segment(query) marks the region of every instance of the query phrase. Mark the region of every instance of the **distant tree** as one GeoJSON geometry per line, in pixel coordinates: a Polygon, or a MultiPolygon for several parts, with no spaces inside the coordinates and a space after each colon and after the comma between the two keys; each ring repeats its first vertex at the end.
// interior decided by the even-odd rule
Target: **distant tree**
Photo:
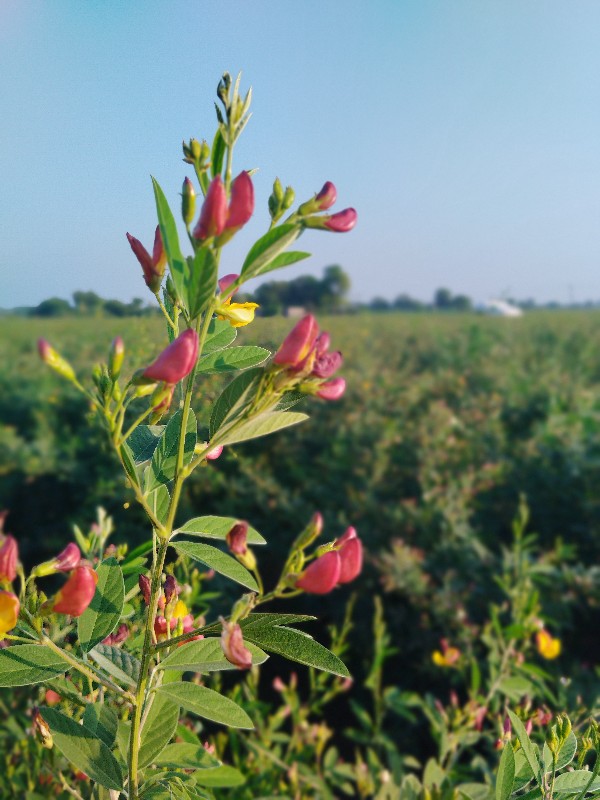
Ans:
{"type": "Polygon", "coordinates": [[[33,309],[32,313],[34,316],[49,317],[57,317],[66,316],[72,313],[73,309],[67,301],[61,298],[54,297],[42,301],[38,306],[33,309]]]}
{"type": "Polygon", "coordinates": [[[391,306],[388,300],[384,298],[380,297],[376,297],[371,301],[369,305],[371,310],[378,312],[386,311],[390,310],[391,306]]]}
{"type": "Polygon", "coordinates": [[[254,294],[255,301],[260,305],[260,313],[264,316],[271,316],[282,313],[284,309],[284,294],[287,283],[271,281],[260,285],[254,294]]]}
{"type": "Polygon", "coordinates": [[[446,310],[451,308],[452,300],[452,295],[450,291],[446,288],[440,288],[436,290],[434,297],[434,305],[436,309],[442,310],[446,310]]]}
{"type": "Polygon", "coordinates": [[[393,303],[393,307],[398,310],[405,311],[418,311],[423,309],[423,304],[419,301],[406,294],[402,294],[397,296],[393,303]]]}
{"type": "Polygon", "coordinates": [[[329,310],[335,310],[340,308],[343,304],[350,288],[351,282],[349,277],[339,265],[332,265],[325,269],[324,276],[320,284],[320,292],[319,307],[329,310]]]}
{"type": "Polygon", "coordinates": [[[472,309],[472,302],[470,298],[465,295],[457,295],[452,298],[451,303],[451,308],[458,311],[468,311],[472,309]]]}
{"type": "Polygon", "coordinates": [[[104,304],[104,300],[92,291],[77,291],[73,293],[73,299],[76,310],[79,314],[88,315],[96,315],[102,312],[104,304]]]}
{"type": "Polygon", "coordinates": [[[112,299],[114,300],[106,300],[104,304],[104,309],[106,313],[112,316],[119,317],[124,317],[130,315],[129,310],[129,306],[121,301],[112,299]]]}

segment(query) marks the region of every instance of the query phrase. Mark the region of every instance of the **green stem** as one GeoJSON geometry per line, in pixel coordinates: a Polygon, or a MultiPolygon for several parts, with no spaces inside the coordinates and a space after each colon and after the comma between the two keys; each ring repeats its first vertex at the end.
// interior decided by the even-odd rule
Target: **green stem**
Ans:
{"type": "Polygon", "coordinates": [[[116,448],[120,448],[134,431],[143,421],[147,417],[155,410],[151,407],[150,407],[137,417],[137,418],[121,438],[120,441],[115,443],[116,448]]]}
{"type": "Polygon", "coordinates": [[[177,327],[175,322],[171,318],[163,302],[157,293],[156,298],[160,308],[168,324],[172,329],[177,334],[177,327]]]}
{"type": "Polygon", "coordinates": [[[138,771],[142,714],[149,678],[149,669],[152,652],[154,622],[157,610],[161,581],[161,577],[168,545],[168,540],[160,540],[154,561],[152,572],[150,602],[147,611],[145,631],[139,677],[135,692],[136,704],[130,730],[128,774],[129,800],[138,800],[139,795],[138,771]]]}

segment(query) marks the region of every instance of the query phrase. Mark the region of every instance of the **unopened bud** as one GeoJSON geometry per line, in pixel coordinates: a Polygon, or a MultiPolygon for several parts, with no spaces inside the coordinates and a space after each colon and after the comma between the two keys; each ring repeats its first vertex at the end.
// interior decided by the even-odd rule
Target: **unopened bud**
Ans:
{"type": "Polygon", "coordinates": [[[249,650],[245,646],[242,631],[240,625],[236,623],[230,623],[221,618],[222,625],[221,646],[226,659],[239,669],[250,669],[252,665],[252,656],[249,650]]]}
{"type": "Polygon", "coordinates": [[[138,584],[142,595],[146,604],[148,605],[150,604],[151,590],[151,584],[150,580],[146,575],[140,574],[138,578],[138,584]]]}
{"type": "Polygon", "coordinates": [[[293,550],[303,550],[319,537],[323,528],[323,518],[320,512],[315,512],[307,526],[299,535],[293,545],[293,550]]]}
{"type": "Polygon", "coordinates": [[[121,336],[117,336],[114,340],[112,344],[111,352],[109,357],[108,368],[109,375],[112,381],[116,381],[120,374],[124,358],[125,349],[123,340],[121,336]]]}
{"type": "Polygon", "coordinates": [[[71,365],[44,339],[38,339],[38,350],[41,360],[63,377],[72,382],[76,382],[76,375],[71,365]]]}
{"type": "Polygon", "coordinates": [[[282,203],[284,197],[284,193],[282,185],[278,177],[274,180],[273,189],[273,195],[279,205],[282,203]]]}
{"type": "Polygon", "coordinates": [[[195,202],[196,196],[194,187],[190,179],[186,177],[183,184],[182,191],[182,218],[187,228],[193,220],[195,212],[195,202]]]}
{"type": "Polygon", "coordinates": [[[32,722],[33,722],[32,728],[34,733],[38,735],[44,748],[52,749],[53,745],[53,738],[47,723],[43,718],[38,708],[35,708],[33,714],[32,722]]]}
{"type": "Polygon", "coordinates": [[[293,205],[295,198],[295,193],[292,187],[288,186],[286,188],[282,202],[282,210],[287,210],[293,205]]]}
{"type": "Polygon", "coordinates": [[[169,574],[166,578],[164,584],[164,593],[165,603],[169,604],[173,596],[179,596],[180,590],[175,577],[169,574]]]}

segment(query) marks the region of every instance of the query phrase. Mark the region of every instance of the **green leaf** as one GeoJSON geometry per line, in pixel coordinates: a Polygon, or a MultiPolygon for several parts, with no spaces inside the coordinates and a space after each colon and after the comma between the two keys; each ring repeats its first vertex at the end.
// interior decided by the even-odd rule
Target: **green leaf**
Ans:
{"type": "MultiPolygon", "coordinates": [[[[166,484],[174,479],[178,454],[182,416],[182,411],[178,410],[170,419],[152,457],[146,488],[147,493],[151,491],[161,484],[166,484]]],[[[192,409],[189,409],[184,445],[184,452],[183,465],[187,465],[192,457],[197,440],[197,424],[195,415],[192,409]]]]}
{"type": "MultiPolygon", "coordinates": [[[[236,667],[225,658],[221,647],[220,638],[207,638],[206,639],[189,642],[177,648],[159,664],[157,668],[179,671],[192,671],[198,673],[235,669],[236,667]]],[[[269,657],[261,649],[250,643],[245,643],[252,655],[252,664],[263,664],[269,657]]]]}
{"type": "Polygon", "coordinates": [[[61,676],[45,682],[48,687],[59,694],[63,698],[68,700],[74,703],[85,707],[90,702],[80,694],[77,685],[73,682],[61,676]]]}
{"type": "Polygon", "coordinates": [[[157,766],[190,769],[196,770],[197,769],[212,768],[220,766],[219,760],[213,756],[201,745],[185,743],[174,743],[166,746],[155,761],[157,766]]]}
{"type": "Polygon", "coordinates": [[[219,435],[219,444],[228,445],[257,438],[300,423],[309,418],[307,414],[296,412],[283,412],[274,411],[261,413],[248,421],[231,427],[229,431],[219,435]]]}
{"type": "Polygon", "coordinates": [[[522,749],[536,781],[541,788],[542,785],[541,766],[539,760],[539,755],[531,741],[520,718],[513,712],[509,709],[507,712],[510,719],[514,733],[518,738],[522,749]]]}
{"type": "Polygon", "coordinates": [[[238,416],[246,406],[251,396],[251,389],[263,373],[261,368],[250,369],[235,377],[228,385],[216,401],[213,407],[210,423],[210,431],[211,439],[222,425],[238,416]]]}
{"type": "MultiPolygon", "coordinates": [[[[203,516],[191,519],[178,529],[176,533],[183,533],[188,535],[221,540],[225,540],[227,534],[235,524],[240,521],[236,518],[231,517],[209,516],[203,516]]],[[[262,545],[266,544],[266,540],[252,527],[248,525],[247,540],[248,544],[255,545],[262,545]]]]}
{"type": "Polygon", "coordinates": [[[249,729],[255,728],[252,721],[243,709],[233,701],[213,690],[187,682],[173,682],[161,686],[157,689],[157,693],[164,696],[177,703],[185,709],[206,719],[231,727],[249,729]]]}
{"type": "Polygon", "coordinates": [[[237,336],[237,330],[231,325],[229,321],[213,318],[210,322],[203,349],[204,354],[212,353],[225,348],[234,342],[237,336]]]}
{"type": "Polygon", "coordinates": [[[265,267],[260,272],[261,275],[279,268],[285,267],[310,257],[310,253],[299,251],[288,251],[290,252],[280,254],[265,267]]]}
{"type": "Polygon", "coordinates": [[[78,635],[81,647],[86,652],[99,643],[116,628],[122,613],[124,601],[124,583],[122,571],[116,559],[112,557],[103,561],[97,568],[98,580],[95,593],[89,606],[78,619],[78,635]]]}
{"type": "Polygon", "coordinates": [[[214,788],[225,788],[242,786],[245,782],[245,778],[239,770],[227,765],[223,765],[219,767],[211,769],[204,769],[194,775],[196,784],[214,788]]]}
{"type": "Polygon", "coordinates": [[[275,407],[275,410],[280,411],[284,411],[288,410],[307,398],[305,393],[297,391],[291,391],[284,394],[275,407]]]}
{"type": "MultiPolygon", "coordinates": [[[[170,503],[170,494],[166,485],[162,484],[147,495],[146,499],[150,508],[161,523],[165,524],[167,519],[170,503]]],[[[148,482],[152,479],[148,476],[148,482]]]]}
{"type": "Polygon", "coordinates": [[[252,642],[267,651],[281,655],[293,661],[327,672],[344,677],[349,677],[350,673],[341,660],[330,651],[307,634],[292,628],[255,624],[243,625],[244,639],[252,642]]]}
{"type": "Polygon", "coordinates": [[[157,694],[153,699],[152,705],[141,730],[141,744],[139,756],[139,767],[143,768],[154,761],[169,742],[175,732],[179,718],[180,710],[178,700],[174,702],[166,696],[161,696],[157,694]]]}
{"type": "MultiPolygon", "coordinates": [[[[318,618],[308,615],[303,615],[279,613],[256,612],[251,614],[239,623],[244,630],[251,627],[268,627],[288,625],[309,621],[313,621],[318,618]]],[[[221,623],[217,622],[212,625],[203,627],[202,630],[204,634],[220,633],[222,628],[221,623]]]]}
{"type": "Polygon", "coordinates": [[[115,713],[110,707],[103,703],[91,703],[86,706],[82,719],[84,726],[93,734],[100,738],[110,749],[114,745],[116,737],[118,725],[118,719],[115,713]]]}
{"type": "Polygon", "coordinates": [[[207,374],[211,374],[230,371],[241,370],[256,366],[264,362],[271,354],[269,351],[261,347],[253,346],[238,346],[203,356],[198,362],[198,371],[207,374]]]}
{"type": "Polygon", "coordinates": [[[170,268],[171,275],[177,295],[187,309],[188,301],[186,290],[186,263],[180,249],[179,240],[175,220],[162,189],[156,180],[152,178],[158,218],[163,244],[170,268]]]}
{"type": "Polygon", "coordinates": [[[600,775],[592,780],[592,773],[587,770],[575,770],[571,772],[566,772],[560,775],[556,776],[554,787],[555,793],[576,794],[581,792],[589,786],[588,791],[595,791],[600,789],[600,775]]]}
{"type": "Polygon", "coordinates": [[[170,542],[178,553],[200,562],[219,573],[254,591],[258,591],[258,587],[254,578],[248,570],[244,567],[233,557],[210,545],[185,541],[170,542]]]}
{"type": "Polygon", "coordinates": [[[517,702],[525,695],[533,692],[534,688],[533,684],[528,680],[522,677],[516,676],[506,678],[499,683],[498,690],[506,695],[512,701],[517,702]]]}
{"type": "Polygon", "coordinates": [[[221,174],[223,167],[223,163],[226,150],[226,145],[220,129],[218,129],[213,142],[211,154],[211,173],[213,178],[221,174]]]}
{"type": "Polygon", "coordinates": [[[63,659],[48,648],[42,645],[32,644],[19,644],[0,650],[0,687],[9,687],[29,685],[44,682],[66,672],[69,667],[63,659]]]}
{"type": "Polygon", "coordinates": [[[139,479],[135,467],[135,465],[132,453],[127,443],[123,443],[120,448],[120,453],[126,473],[134,485],[139,486],[139,479]]]}
{"type": "Polygon", "coordinates": [[[133,460],[137,464],[143,463],[151,458],[165,428],[165,425],[139,425],[132,433],[126,441],[131,451],[133,460]]]}
{"type": "Polygon", "coordinates": [[[200,315],[215,293],[218,274],[218,263],[212,250],[207,247],[202,247],[195,254],[193,258],[188,259],[188,282],[187,291],[189,302],[190,319],[194,319],[200,315]]]}
{"type": "Polygon", "coordinates": [[[247,279],[259,275],[277,256],[297,239],[301,232],[300,226],[293,223],[287,223],[271,229],[254,244],[247,255],[242,267],[241,274],[247,279]]]}
{"type": "Polygon", "coordinates": [[[514,753],[511,743],[507,742],[504,747],[501,756],[496,779],[495,796],[496,800],[508,800],[512,793],[515,775],[515,762],[514,753]]]}
{"type": "MultiPolygon", "coordinates": [[[[572,730],[558,753],[556,768],[558,770],[562,769],[572,761],[577,751],[577,739],[572,730]]],[[[553,762],[552,753],[545,742],[543,749],[543,756],[544,770],[546,773],[551,771],[553,762]]]]}
{"type": "Polygon", "coordinates": [[[40,713],[50,728],[55,743],[67,759],[78,769],[82,771],[94,781],[109,789],[120,790],[123,786],[123,776],[119,764],[105,743],[83,725],[79,724],[61,712],[50,708],[41,708],[40,713]]]}
{"type": "Polygon", "coordinates": [[[139,678],[140,666],[139,660],[126,651],[119,647],[110,645],[99,644],[89,652],[90,657],[95,661],[107,672],[119,681],[131,686],[135,687],[139,678]]]}

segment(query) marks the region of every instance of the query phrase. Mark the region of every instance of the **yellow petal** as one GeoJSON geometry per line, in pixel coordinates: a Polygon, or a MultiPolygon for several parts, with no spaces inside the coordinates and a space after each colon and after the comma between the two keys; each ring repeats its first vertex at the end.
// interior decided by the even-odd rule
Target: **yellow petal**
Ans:
{"type": "Polygon", "coordinates": [[[259,304],[249,302],[245,303],[233,303],[228,301],[214,309],[219,319],[228,320],[233,327],[241,327],[249,324],[254,320],[255,310],[259,304]]]}
{"type": "Polygon", "coordinates": [[[173,613],[173,617],[176,619],[182,619],[188,614],[188,610],[186,604],[182,600],[178,600],[175,606],[173,613]]]}
{"type": "Polygon", "coordinates": [[[0,637],[2,637],[7,633],[14,628],[17,622],[20,606],[18,598],[12,592],[0,591],[0,637]]]}

